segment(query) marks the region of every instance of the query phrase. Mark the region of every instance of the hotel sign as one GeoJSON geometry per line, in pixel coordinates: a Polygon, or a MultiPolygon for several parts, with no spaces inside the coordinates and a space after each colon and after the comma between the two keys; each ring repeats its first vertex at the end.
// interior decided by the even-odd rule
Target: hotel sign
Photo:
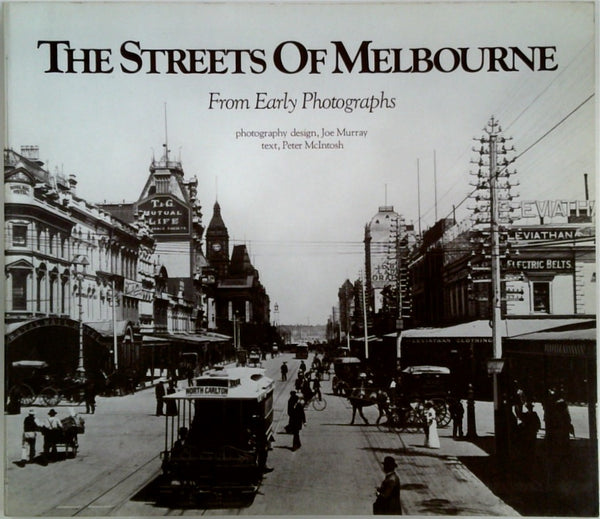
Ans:
{"type": "Polygon", "coordinates": [[[170,195],[157,195],[137,205],[139,215],[144,217],[146,224],[150,227],[152,234],[156,235],[161,234],[188,234],[190,231],[190,212],[188,207],[182,202],[170,195]]]}

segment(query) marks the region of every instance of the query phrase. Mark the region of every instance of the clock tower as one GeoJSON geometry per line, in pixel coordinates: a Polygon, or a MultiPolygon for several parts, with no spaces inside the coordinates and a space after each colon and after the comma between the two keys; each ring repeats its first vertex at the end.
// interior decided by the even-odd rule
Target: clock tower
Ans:
{"type": "Polygon", "coordinates": [[[227,276],[229,263],[229,238],[227,229],[222,218],[219,203],[215,202],[213,210],[213,215],[206,232],[206,252],[209,265],[215,269],[220,278],[227,276]]]}

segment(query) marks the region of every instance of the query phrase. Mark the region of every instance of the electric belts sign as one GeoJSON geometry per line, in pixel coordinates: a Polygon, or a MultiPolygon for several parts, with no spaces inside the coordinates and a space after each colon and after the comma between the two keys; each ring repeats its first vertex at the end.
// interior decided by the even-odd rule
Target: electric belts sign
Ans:
{"type": "Polygon", "coordinates": [[[170,195],[157,195],[144,201],[138,205],[138,212],[140,217],[143,216],[153,235],[168,234],[188,234],[190,231],[190,210],[185,204],[170,195]]]}

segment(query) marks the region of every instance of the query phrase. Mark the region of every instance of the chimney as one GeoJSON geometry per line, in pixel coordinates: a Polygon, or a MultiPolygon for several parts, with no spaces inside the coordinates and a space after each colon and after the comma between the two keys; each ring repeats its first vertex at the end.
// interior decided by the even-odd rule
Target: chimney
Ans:
{"type": "Polygon", "coordinates": [[[35,145],[22,145],[20,155],[27,159],[31,161],[39,166],[43,166],[43,161],[40,161],[39,156],[39,146],[35,145]]]}

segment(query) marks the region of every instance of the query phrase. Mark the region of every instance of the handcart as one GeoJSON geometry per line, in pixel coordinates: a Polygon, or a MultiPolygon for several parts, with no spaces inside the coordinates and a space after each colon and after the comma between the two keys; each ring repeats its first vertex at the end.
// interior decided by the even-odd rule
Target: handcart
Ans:
{"type": "Polygon", "coordinates": [[[78,435],[85,433],[85,422],[83,418],[77,414],[61,419],[62,429],[57,429],[50,432],[54,435],[54,443],[57,448],[62,448],[66,456],[76,457],[78,449],[78,435]]]}

